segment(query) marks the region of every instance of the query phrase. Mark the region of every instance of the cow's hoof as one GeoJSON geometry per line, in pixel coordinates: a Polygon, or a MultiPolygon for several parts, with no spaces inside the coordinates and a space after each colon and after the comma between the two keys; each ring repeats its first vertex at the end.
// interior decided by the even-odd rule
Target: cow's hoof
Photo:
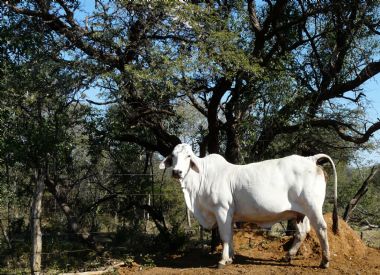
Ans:
{"type": "Polygon", "coordinates": [[[285,255],[281,260],[284,262],[291,263],[291,261],[292,259],[290,255],[285,255]]]}
{"type": "Polygon", "coordinates": [[[320,268],[324,268],[325,269],[329,267],[329,262],[321,262],[320,264],[320,268]]]}
{"type": "Polygon", "coordinates": [[[232,259],[228,259],[230,260],[223,260],[219,262],[218,263],[218,269],[222,269],[226,267],[226,265],[232,264],[232,259]]]}

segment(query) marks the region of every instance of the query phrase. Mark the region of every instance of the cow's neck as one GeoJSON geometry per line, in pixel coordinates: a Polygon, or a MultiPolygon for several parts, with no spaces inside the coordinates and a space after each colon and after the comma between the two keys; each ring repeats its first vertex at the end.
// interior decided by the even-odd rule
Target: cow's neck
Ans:
{"type": "Polygon", "coordinates": [[[193,170],[191,168],[185,178],[181,181],[181,187],[184,194],[185,201],[188,209],[192,212],[194,213],[194,203],[201,186],[201,175],[193,170]]]}

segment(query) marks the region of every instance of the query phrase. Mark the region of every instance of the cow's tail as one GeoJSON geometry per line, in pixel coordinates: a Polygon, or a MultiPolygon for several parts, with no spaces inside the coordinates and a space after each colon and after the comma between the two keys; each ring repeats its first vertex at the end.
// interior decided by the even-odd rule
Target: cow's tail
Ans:
{"type": "Polygon", "coordinates": [[[338,225],[338,217],[337,198],[337,175],[335,165],[332,159],[328,155],[324,154],[316,154],[318,155],[314,155],[313,158],[315,161],[316,162],[321,159],[327,159],[331,165],[333,169],[334,177],[334,197],[333,216],[333,222],[332,229],[334,233],[334,234],[338,234],[339,230],[338,225]]]}

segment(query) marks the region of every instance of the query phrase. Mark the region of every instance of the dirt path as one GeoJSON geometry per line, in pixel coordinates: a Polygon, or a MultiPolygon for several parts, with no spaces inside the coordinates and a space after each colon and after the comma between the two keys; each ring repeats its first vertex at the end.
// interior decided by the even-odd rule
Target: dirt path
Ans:
{"type": "MultiPolygon", "coordinates": [[[[215,269],[221,253],[213,254],[209,254],[206,250],[198,249],[194,249],[183,254],[175,255],[170,255],[165,258],[156,259],[154,268],[146,268],[141,266],[137,263],[133,263],[131,267],[123,267],[117,270],[119,274],[129,274],[137,272],[141,274],[241,274],[343,274],[380,274],[380,250],[366,247],[357,234],[344,222],[340,220],[340,235],[334,235],[329,231],[329,238],[331,258],[329,269],[322,269],[318,267],[321,258],[319,243],[314,232],[312,231],[301,247],[299,255],[289,264],[282,261],[282,258],[285,254],[285,249],[291,241],[290,237],[269,237],[250,232],[236,232],[234,236],[234,243],[236,254],[233,264],[228,266],[222,270],[215,269]]],[[[331,214],[326,214],[325,219],[328,224],[331,229],[331,214]]]]}

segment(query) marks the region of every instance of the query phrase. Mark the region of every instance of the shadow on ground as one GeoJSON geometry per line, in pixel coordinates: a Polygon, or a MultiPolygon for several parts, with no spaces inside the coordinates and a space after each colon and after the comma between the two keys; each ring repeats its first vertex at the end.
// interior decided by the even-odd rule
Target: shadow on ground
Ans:
{"type": "MultiPolygon", "coordinates": [[[[165,257],[159,256],[154,259],[155,265],[156,267],[175,268],[181,269],[188,268],[217,268],[221,255],[220,253],[209,253],[208,250],[197,248],[199,249],[192,249],[183,254],[166,256],[165,257]]],[[[281,259],[270,258],[270,259],[255,257],[250,257],[238,254],[236,254],[234,260],[233,265],[246,265],[269,266],[279,266],[284,267],[293,265],[281,259]]]]}

